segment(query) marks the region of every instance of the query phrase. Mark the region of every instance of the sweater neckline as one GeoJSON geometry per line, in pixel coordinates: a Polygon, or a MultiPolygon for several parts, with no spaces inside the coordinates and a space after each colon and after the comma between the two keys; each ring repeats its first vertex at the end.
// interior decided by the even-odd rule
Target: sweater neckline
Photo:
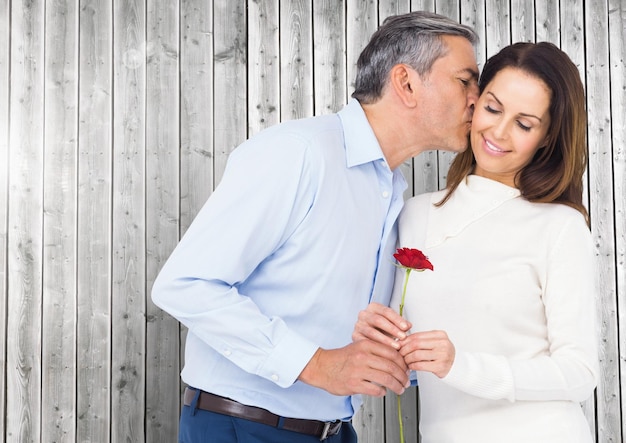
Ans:
{"type": "Polygon", "coordinates": [[[447,202],[440,206],[433,205],[441,198],[440,194],[434,193],[431,198],[433,203],[429,210],[429,220],[425,242],[426,247],[435,247],[449,238],[457,236],[467,227],[509,201],[518,198],[521,194],[519,190],[494,180],[474,175],[468,175],[461,182],[447,202]]]}
{"type": "Polygon", "coordinates": [[[491,196],[499,195],[503,197],[512,198],[521,195],[519,189],[507,185],[492,179],[472,174],[466,176],[464,181],[468,189],[473,192],[487,193],[491,196]]]}

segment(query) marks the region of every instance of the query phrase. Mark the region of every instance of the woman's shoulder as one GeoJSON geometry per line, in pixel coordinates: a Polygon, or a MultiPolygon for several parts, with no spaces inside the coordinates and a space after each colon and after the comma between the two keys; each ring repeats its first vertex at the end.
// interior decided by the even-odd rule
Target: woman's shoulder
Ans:
{"type": "Polygon", "coordinates": [[[410,198],[406,200],[405,205],[405,209],[419,208],[434,203],[441,201],[445,195],[446,190],[438,190],[440,191],[428,192],[419,194],[410,198]]]}
{"type": "Polygon", "coordinates": [[[422,214],[426,211],[431,207],[434,207],[434,203],[436,203],[443,198],[443,194],[441,194],[441,197],[437,198],[437,196],[441,191],[435,192],[429,192],[421,194],[408,198],[405,202],[402,212],[401,217],[403,218],[410,217],[418,213],[422,214]]]}
{"type": "Polygon", "coordinates": [[[591,242],[591,232],[588,226],[585,216],[579,211],[571,206],[560,203],[549,203],[529,202],[524,200],[523,204],[515,219],[527,227],[528,232],[534,232],[542,241],[545,246],[551,249],[552,248],[562,249],[564,243],[573,245],[576,244],[586,244],[591,242]]]}
{"type": "Polygon", "coordinates": [[[565,224],[582,225],[586,226],[586,220],[584,215],[578,210],[571,206],[560,203],[547,203],[531,202],[525,201],[530,207],[535,216],[541,218],[543,223],[550,224],[555,224],[561,226],[565,224]]]}
{"type": "Polygon", "coordinates": [[[399,222],[401,227],[405,225],[413,226],[417,223],[422,223],[426,221],[431,211],[439,209],[434,205],[443,199],[445,192],[443,191],[437,191],[433,192],[429,192],[417,195],[406,200],[400,216],[399,222]]]}

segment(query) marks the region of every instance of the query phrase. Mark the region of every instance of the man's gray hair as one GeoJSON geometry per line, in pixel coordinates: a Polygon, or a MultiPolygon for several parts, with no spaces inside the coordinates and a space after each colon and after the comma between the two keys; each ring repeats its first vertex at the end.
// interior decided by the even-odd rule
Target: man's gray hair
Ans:
{"type": "Polygon", "coordinates": [[[398,64],[405,64],[416,70],[420,76],[427,75],[436,60],[446,55],[448,49],[441,36],[449,35],[465,37],[472,45],[476,45],[479,39],[475,31],[470,27],[459,23],[444,16],[424,11],[415,11],[406,14],[391,16],[384,20],[383,24],[372,36],[368,44],[361,53],[357,62],[357,72],[355,82],[355,90],[351,96],[357,99],[363,104],[374,103],[380,98],[392,67],[398,64]]]}

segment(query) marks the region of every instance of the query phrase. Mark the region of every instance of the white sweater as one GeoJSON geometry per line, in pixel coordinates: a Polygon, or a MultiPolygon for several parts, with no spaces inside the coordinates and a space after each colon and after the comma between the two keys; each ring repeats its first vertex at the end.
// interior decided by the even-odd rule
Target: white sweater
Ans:
{"type": "MultiPolygon", "coordinates": [[[[400,219],[400,246],[420,249],[430,258],[435,271],[411,272],[405,303],[405,315],[413,324],[413,330],[445,330],[456,349],[455,362],[444,380],[425,372],[418,372],[421,406],[421,431],[424,443],[541,443],[584,443],[593,441],[579,403],[592,395],[598,374],[596,313],[595,309],[593,251],[590,234],[581,213],[562,204],[531,203],[521,197],[518,190],[485,178],[472,175],[461,183],[447,204],[437,208],[432,205],[442,199],[444,191],[417,196],[407,202],[400,219]]],[[[405,271],[398,270],[392,304],[397,310],[405,271]]]]}

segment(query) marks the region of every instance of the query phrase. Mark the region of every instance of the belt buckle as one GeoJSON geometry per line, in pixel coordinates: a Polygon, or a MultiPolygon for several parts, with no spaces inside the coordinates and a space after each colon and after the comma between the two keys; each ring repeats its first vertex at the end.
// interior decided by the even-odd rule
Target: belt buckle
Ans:
{"type": "Polygon", "coordinates": [[[320,437],[320,441],[323,441],[329,437],[337,434],[340,428],[342,423],[341,420],[338,420],[334,422],[325,422],[324,427],[322,433],[320,437]]]}

